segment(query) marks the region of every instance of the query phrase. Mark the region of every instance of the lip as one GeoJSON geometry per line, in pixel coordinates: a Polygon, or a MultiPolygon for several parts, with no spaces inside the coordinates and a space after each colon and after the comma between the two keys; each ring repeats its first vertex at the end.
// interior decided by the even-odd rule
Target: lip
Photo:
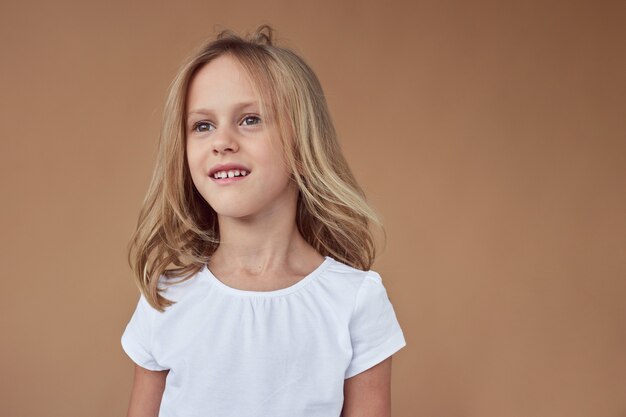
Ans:
{"type": "MultiPolygon", "coordinates": [[[[225,164],[220,164],[213,166],[209,171],[207,175],[213,179],[213,174],[220,171],[239,170],[245,170],[247,173],[246,177],[251,172],[250,169],[242,165],[234,163],[229,163],[225,164]]],[[[246,178],[244,177],[233,177],[236,178],[246,178]]]]}

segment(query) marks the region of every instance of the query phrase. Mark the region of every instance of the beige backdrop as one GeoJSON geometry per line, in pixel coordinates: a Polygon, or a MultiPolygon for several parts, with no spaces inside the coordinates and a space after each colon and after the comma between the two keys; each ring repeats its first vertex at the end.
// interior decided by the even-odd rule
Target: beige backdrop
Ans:
{"type": "Polygon", "coordinates": [[[274,24],[282,41],[307,57],[322,81],[349,162],[387,226],[388,245],[373,268],[381,273],[409,345],[393,358],[393,416],[540,417],[626,417],[626,150],[625,9],[623,2],[532,2],[412,1],[407,3],[340,1],[120,1],[116,2],[54,1],[19,2],[3,0],[0,4],[1,79],[0,165],[2,188],[2,259],[0,415],[10,417],[125,416],[133,368],[118,342],[138,297],[124,253],[152,170],[164,93],[180,61],[197,43],[223,26],[245,32],[264,22],[274,24]]]}

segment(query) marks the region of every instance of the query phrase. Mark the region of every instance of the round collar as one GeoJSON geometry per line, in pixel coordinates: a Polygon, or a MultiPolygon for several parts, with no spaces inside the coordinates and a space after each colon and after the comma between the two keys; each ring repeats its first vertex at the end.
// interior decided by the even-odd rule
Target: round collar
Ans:
{"type": "Polygon", "coordinates": [[[232,287],[225,284],[221,281],[211,272],[205,263],[200,273],[207,278],[218,288],[222,291],[235,295],[243,296],[266,297],[271,297],[285,295],[297,291],[309,283],[322,273],[333,261],[333,258],[326,255],[324,261],[311,272],[296,283],[288,287],[270,291],[259,291],[245,290],[232,287]]]}

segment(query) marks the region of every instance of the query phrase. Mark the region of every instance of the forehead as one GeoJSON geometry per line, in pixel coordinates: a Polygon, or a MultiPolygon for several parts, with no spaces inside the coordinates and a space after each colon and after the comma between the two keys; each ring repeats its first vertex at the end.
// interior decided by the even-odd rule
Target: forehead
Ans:
{"type": "Polygon", "coordinates": [[[234,58],[228,55],[222,55],[200,68],[190,81],[187,97],[187,108],[190,112],[199,107],[216,110],[227,107],[243,102],[258,102],[258,97],[252,81],[239,62],[234,58]]]}

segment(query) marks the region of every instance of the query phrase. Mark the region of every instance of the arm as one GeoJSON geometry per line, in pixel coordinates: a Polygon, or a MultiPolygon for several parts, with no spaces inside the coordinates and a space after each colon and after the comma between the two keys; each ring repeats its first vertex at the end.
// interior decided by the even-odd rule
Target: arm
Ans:
{"type": "Polygon", "coordinates": [[[383,361],[367,370],[356,375],[344,381],[344,402],[341,417],[391,417],[391,356],[383,361]]]}
{"type": "Polygon", "coordinates": [[[135,364],[135,370],[134,379],[127,417],[157,417],[165,385],[166,378],[169,371],[151,371],[139,366],[135,364]]]}

